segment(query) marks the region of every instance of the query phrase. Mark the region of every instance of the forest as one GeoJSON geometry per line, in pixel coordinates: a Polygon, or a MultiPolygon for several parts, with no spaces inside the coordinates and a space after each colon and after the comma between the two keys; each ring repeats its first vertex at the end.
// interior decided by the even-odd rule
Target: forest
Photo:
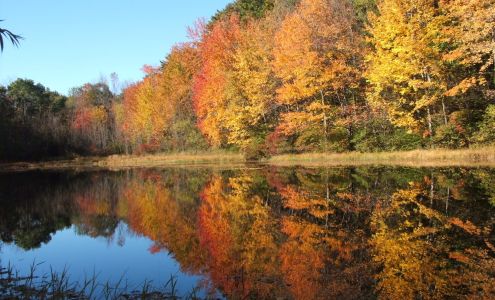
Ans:
{"type": "Polygon", "coordinates": [[[208,21],[199,20],[188,29],[190,40],[176,45],[158,66],[143,66],[143,80],[118,88],[118,78],[114,74],[110,79],[73,88],[67,97],[29,79],[18,79],[0,90],[0,161],[33,160],[84,155],[135,154],[223,149],[242,152],[247,159],[258,159],[284,153],[357,151],[366,152],[445,148],[457,148],[494,144],[495,137],[495,0],[236,0],[208,21]]]}

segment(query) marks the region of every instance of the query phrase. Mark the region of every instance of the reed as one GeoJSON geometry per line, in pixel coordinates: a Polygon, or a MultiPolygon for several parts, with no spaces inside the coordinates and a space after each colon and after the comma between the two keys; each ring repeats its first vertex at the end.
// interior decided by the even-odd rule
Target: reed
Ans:
{"type": "Polygon", "coordinates": [[[201,299],[197,295],[198,289],[194,288],[189,292],[184,295],[180,295],[177,289],[177,277],[171,275],[169,280],[159,287],[154,286],[151,281],[144,281],[144,283],[137,286],[131,286],[125,279],[125,274],[116,282],[100,282],[98,274],[94,273],[90,276],[86,276],[81,282],[75,282],[71,280],[68,269],[65,269],[60,272],[56,272],[51,269],[49,273],[45,274],[39,274],[38,269],[40,264],[32,263],[30,270],[27,274],[22,274],[18,271],[10,264],[5,267],[0,267],[0,299],[103,299],[107,300],[114,299],[184,299],[189,300],[201,299]]]}
{"type": "Polygon", "coordinates": [[[477,166],[487,166],[491,167],[495,166],[495,146],[488,147],[461,149],[456,150],[444,149],[419,150],[390,152],[366,153],[353,152],[347,153],[310,153],[281,155],[275,156],[267,160],[267,164],[286,166],[294,165],[315,166],[363,165],[386,165],[409,166],[477,166]]]}
{"type": "Polygon", "coordinates": [[[141,156],[131,155],[113,155],[102,159],[97,162],[98,166],[117,167],[151,166],[156,166],[176,164],[194,164],[217,163],[224,164],[244,162],[244,159],[242,154],[234,152],[220,151],[213,151],[211,152],[203,152],[165,153],[141,156]]]}
{"type": "Polygon", "coordinates": [[[183,166],[190,165],[218,165],[216,166],[242,164],[246,161],[241,153],[225,151],[209,151],[207,152],[193,152],[171,153],[164,153],[144,155],[113,155],[105,157],[80,157],[70,160],[58,160],[32,163],[24,162],[0,164],[0,172],[13,172],[18,171],[41,170],[88,169],[118,169],[148,167],[161,167],[179,165],[183,166]]]}
{"type": "MultiPolygon", "coordinates": [[[[438,149],[367,153],[354,152],[342,153],[310,153],[278,155],[255,163],[279,166],[334,166],[357,165],[386,165],[427,167],[446,166],[470,166],[475,167],[480,166],[495,167],[495,146],[487,146],[485,147],[453,150],[449,149],[438,149]]],[[[0,164],[0,172],[39,170],[67,170],[116,169],[179,166],[192,166],[225,167],[245,167],[247,162],[241,153],[225,151],[208,151],[205,152],[162,153],[147,155],[113,155],[106,157],[82,157],[71,160],[58,160],[45,162],[0,164]]]]}

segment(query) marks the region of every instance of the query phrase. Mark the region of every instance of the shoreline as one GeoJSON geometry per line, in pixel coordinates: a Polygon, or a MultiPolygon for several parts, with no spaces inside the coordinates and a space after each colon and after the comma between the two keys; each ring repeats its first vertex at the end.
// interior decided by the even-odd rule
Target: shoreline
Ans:
{"type": "Polygon", "coordinates": [[[12,172],[51,170],[113,170],[139,168],[147,168],[190,165],[197,166],[214,164],[219,166],[236,165],[243,165],[246,163],[243,158],[242,154],[230,152],[202,152],[198,153],[166,153],[143,155],[112,155],[104,157],[80,157],[73,159],[66,159],[38,162],[22,162],[4,163],[0,164],[0,173],[12,172]]]}
{"type": "Polygon", "coordinates": [[[444,149],[420,150],[370,153],[349,152],[345,153],[310,153],[277,155],[257,162],[250,162],[245,160],[241,153],[229,152],[168,153],[153,154],[140,156],[136,155],[113,155],[105,157],[81,157],[73,159],[66,159],[38,162],[17,162],[0,164],[0,172],[16,172],[42,170],[112,170],[136,168],[148,168],[174,166],[214,166],[218,167],[239,166],[245,166],[251,164],[287,167],[293,166],[312,167],[353,166],[394,166],[417,167],[495,167],[495,146],[488,147],[452,150],[444,149]]]}
{"type": "Polygon", "coordinates": [[[268,161],[270,165],[283,166],[297,165],[304,166],[354,166],[367,165],[423,167],[495,167],[495,146],[486,146],[488,147],[457,149],[442,149],[420,150],[385,152],[369,153],[350,152],[346,153],[308,153],[289,155],[280,155],[272,157],[268,161]]]}

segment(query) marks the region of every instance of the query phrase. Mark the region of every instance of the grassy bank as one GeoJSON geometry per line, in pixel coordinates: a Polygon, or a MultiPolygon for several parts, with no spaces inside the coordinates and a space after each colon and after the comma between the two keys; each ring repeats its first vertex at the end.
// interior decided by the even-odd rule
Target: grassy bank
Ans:
{"type": "Polygon", "coordinates": [[[290,155],[280,155],[270,158],[267,163],[273,165],[289,166],[292,165],[317,166],[363,165],[387,165],[410,166],[477,166],[495,166],[495,145],[489,147],[453,150],[441,149],[422,150],[391,152],[367,153],[352,152],[350,153],[310,153],[290,155]]]}
{"type": "Polygon", "coordinates": [[[15,171],[38,170],[90,169],[119,169],[145,167],[160,167],[176,165],[226,165],[243,164],[245,161],[242,154],[223,151],[209,152],[179,153],[168,153],[137,156],[139,155],[113,155],[106,157],[82,157],[70,160],[59,160],[31,163],[24,162],[1,164],[0,171],[15,171]]]}
{"type": "MultiPolygon", "coordinates": [[[[365,153],[354,152],[348,153],[312,153],[279,155],[260,162],[265,165],[288,166],[334,166],[357,165],[387,165],[428,167],[453,166],[484,166],[495,167],[495,145],[490,147],[454,150],[438,149],[395,152],[365,153]]],[[[246,162],[241,153],[221,151],[205,152],[145,155],[141,156],[131,155],[114,155],[106,157],[86,157],[69,160],[61,160],[33,163],[22,163],[0,164],[0,171],[52,170],[75,169],[87,170],[94,169],[118,169],[146,167],[163,167],[176,165],[185,166],[197,166],[202,165],[226,167],[243,166],[246,162]]]]}

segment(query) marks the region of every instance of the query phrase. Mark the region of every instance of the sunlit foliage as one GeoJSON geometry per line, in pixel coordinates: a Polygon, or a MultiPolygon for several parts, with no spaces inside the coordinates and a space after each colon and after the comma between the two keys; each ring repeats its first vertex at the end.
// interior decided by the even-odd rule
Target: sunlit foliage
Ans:
{"type": "MultiPolygon", "coordinates": [[[[273,154],[316,151],[340,152],[347,151],[371,152],[425,148],[459,148],[494,142],[493,105],[495,98],[495,41],[493,29],[495,22],[495,3],[491,0],[250,0],[235,0],[208,21],[199,21],[189,30],[190,41],[174,46],[159,66],[144,66],[144,79],[123,86],[121,95],[113,75],[111,90],[105,82],[89,84],[73,90],[68,100],[31,83],[29,88],[20,80],[14,82],[2,94],[3,133],[15,127],[21,118],[31,129],[39,127],[36,122],[49,111],[52,136],[42,135],[44,139],[67,143],[58,151],[44,151],[41,155],[27,154],[23,156],[33,159],[50,156],[44,153],[75,154],[146,153],[211,149],[230,149],[242,152],[248,160],[257,160],[273,154]]],[[[21,147],[13,135],[2,133],[11,144],[4,152],[13,153],[21,147]]]]}
{"type": "Polygon", "coordinates": [[[274,59],[273,65],[276,76],[283,82],[277,91],[277,102],[287,108],[288,112],[284,112],[281,116],[280,123],[281,132],[288,136],[297,135],[297,143],[302,150],[311,150],[305,149],[305,145],[319,146],[323,150],[330,135],[340,135],[337,140],[345,139],[346,135],[350,134],[340,121],[344,118],[351,103],[356,97],[354,90],[359,86],[361,36],[356,31],[356,20],[352,5],[347,1],[332,1],[328,0],[308,1],[302,0],[293,13],[287,16],[275,36],[274,59]]]}
{"type": "Polygon", "coordinates": [[[241,29],[238,16],[233,15],[215,23],[210,31],[206,33],[200,45],[202,67],[195,80],[194,87],[194,99],[196,113],[198,117],[198,125],[201,131],[207,138],[211,145],[215,147],[226,146],[228,128],[226,128],[225,120],[228,114],[238,114],[234,111],[229,111],[229,102],[231,96],[236,96],[232,78],[235,50],[239,42],[241,29]]]}
{"type": "Polygon", "coordinates": [[[427,137],[432,135],[432,108],[441,102],[447,87],[442,67],[441,51],[442,46],[441,31],[443,18],[436,2],[428,0],[416,2],[396,0],[383,0],[378,2],[379,14],[370,16],[370,41],[374,49],[367,58],[369,63],[367,78],[371,85],[371,91],[368,96],[369,104],[384,107],[393,123],[413,131],[422,131],[427,137]]]}
{"type": "Polygon", "coordinates": [[[96,84],[86,84],[81,87],[73,89],[68,100],[68,106],[71,111],[71,140],[75,147],[87,151],[92,154],[106,154],[115,151],[115,130],[114,117],[112,109],[113,108],[114,96],[106,83],[98,83],[96,84]]]}

